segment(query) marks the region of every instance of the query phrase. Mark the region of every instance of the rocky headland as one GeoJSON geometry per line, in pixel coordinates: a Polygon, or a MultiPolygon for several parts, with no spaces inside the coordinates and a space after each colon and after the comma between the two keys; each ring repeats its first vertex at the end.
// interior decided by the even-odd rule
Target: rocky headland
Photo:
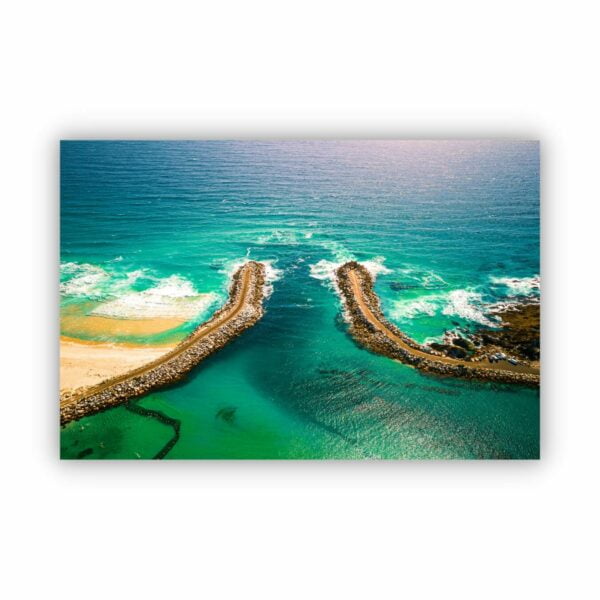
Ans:
{"type": "Polygon", "coordinates": [[[497,328],[480,327],[474,330],[457,325],[454,330],[445,332],[443,343],[431,343],[430,347],[452,357],[461,358],[467,357],[474,361],[488,360],[494,362],[501,360],[506,360],[512,363],[525,364],[539,368],[540,352],[540,303],[525,303],[510,306],[491,313],[498,323],[497,328]]]}

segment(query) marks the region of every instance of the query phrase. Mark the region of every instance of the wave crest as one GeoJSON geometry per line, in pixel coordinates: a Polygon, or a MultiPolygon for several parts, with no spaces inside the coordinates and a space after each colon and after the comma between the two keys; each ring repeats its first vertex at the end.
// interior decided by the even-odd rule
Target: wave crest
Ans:
{"type": "Polygon", "coordinates": [[[61,276],[60,291],[63,295],[78,298],[85,298],[101,302],[91,311],[91,315],[126,319],[175,318],[183,320],[193,319],[206,312],[219,297],[215,292],[201,293],[196,290],[192,282],[178,274],[165,277],[157,277],[151,274],[145,268],[127,272],[115,272],[96,265],[85,263],[66,262],[61,264],[61,276]],[[143,290],[137,290],[133,287],[141,279],[145,279],[144,284],[151,286],[143,290]]]}
{"type": "Polygon", "coordinates": [[[470,321],[476,322],[489,327],[497,327],[498,323],[493,321],[486,316],[481,294],[468,290],[455,290],[448,293],[447,298],[447,302],[442,311],[443,315],[453,315],[458,316],[470,321]]]}
{"type": "Polygon", "coordinates": [[[540,275],[535,275],[530,277],[517,278],[505,277],[490,277],[492,285],[507,287],[507,294],[509,297],[522,296],[532,296],[538,294],[540,291],[540,275]]]}
{"type": "Polygon", "coordinates": [[[67,262],[61,264],[60,268],[61,278],[66,277],[66,281],[61,281],[59,289],[61,294],[79,297],[98,298],[102,297],[105,292],[104,287],[111,277],[109,273],[101,267],[87,263],[81,263],[67,262]]]}
{"type": "MultiPolygon", "coordinates": [[[[338,255],[336,259],[341,257],[343,260],[336,260],[320,259],[317,263],[309,265],[309,271],[312,278],[324,281],[333,281],[335,278],[335,273],[337,269],[347,262],[355,259],[353,254],[344,249],[338,249],[338,255]]],[[[385,257],[381,256],[377,256],[370,260],[360,262],[369,272],[374,279],[380,274],[386,274],[394,272],[384,265],[385,257]]]]}
{"type": "Polygon", "coordinates": [[[215,292],[199,293],[195,290],[190,282],[178,276],[174,275],[160,281],[156,286],[140,292],[132,292],[101,304],[92,311],[92,315],[130,319],[165,318],[176,318],[184,320],[194,319],[206,311],[219,297],[215,292]]]}
{"type": "Polygon", "coordinates": [[[419,299],[415,300],[401,300],[394,302],[394,306],[389,315],[394,319],[399,320],[408,320],[420,315],[433,316],[435,315],[439,307],[437,303],[426,299],[419,299]]]}

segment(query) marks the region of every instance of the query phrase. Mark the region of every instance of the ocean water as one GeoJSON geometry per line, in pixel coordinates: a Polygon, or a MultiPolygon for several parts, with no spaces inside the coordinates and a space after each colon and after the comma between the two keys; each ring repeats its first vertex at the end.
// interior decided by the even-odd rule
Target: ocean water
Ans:
{"type": "MultiPolygon", "coordinates": [[[[376,277],[376,288],[388,318],[420,342],[440,339],[446,329],[496,324],[490,314],[495,306],[539,297],[539,148],[536,142],[482,141],[278,141],[62,142],[61,147],[61,307],[63,334],[80,338],[153,343],[178,340],[207,317],[225,300],[230,275],[246,258],[268,262],[272,290],[261,322],[198,367],[186,381],[139,399],[136,406],[161,413],[179,424],[179,437],[165,458],[537,458],[539,454],[539,392],[518,386],[470,382],[427,375],[360,348],[349,335],[331,279],[334,267],[352,258],[365,263],[376,277]],[[126,319],[169,315],[183,323],[170,331],[141,338],[93,334],[84,325],[88,314],[126,319]]],[[[174,436],[174,427],[124,406],[72,423],[61,430],[61,455],[66,458],[153,458],[174,436]]]]}

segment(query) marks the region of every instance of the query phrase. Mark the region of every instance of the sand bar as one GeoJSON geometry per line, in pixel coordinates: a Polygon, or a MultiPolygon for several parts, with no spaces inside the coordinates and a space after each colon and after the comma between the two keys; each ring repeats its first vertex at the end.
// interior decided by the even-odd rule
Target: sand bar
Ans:
{"type": "Polygon", "coordinates": [[[60,323],[62,332],[73,337],[78,335],[98,337],[103,337],[148,336],[165,332],[180,326],[186,322],[184,319],[169,317],[158,317],[138,319],[132,319],[116,318],[84,314],[79,307],[65,310],[60,323]]]}

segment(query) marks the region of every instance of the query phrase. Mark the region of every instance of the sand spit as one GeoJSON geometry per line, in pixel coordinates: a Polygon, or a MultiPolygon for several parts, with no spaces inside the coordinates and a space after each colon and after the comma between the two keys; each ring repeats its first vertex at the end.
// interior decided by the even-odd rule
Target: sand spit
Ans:
{"type": "Polygon", "coordinates": [[[359,343],[371,350],[428,372],[448,376],[533,386],[539,386],[540,377],[538,369],[526,364],[513,365],[509,363],[472,362],[468,359],[462,360],[451,358],[426,346],[422,346],[404,334],[394,325],[386,320],[382,312],[379,299],[373,290],[373,279],[365,267],[354,261],[349,261],[336,270],[336,281],[350,325],[350,332],[359,343]]]}
{"type": "Polygon", "coordinates": [[[221,348],[248,328],[255,324],[263,315],[262,305],[265,294],[265,265],[255,261],[249,261],[239,268],[233,276],[228,301],[207,321],[200,326],[172,350],[152,362],[125,374],[105,381],[98,385],[62,395],[60,405],[60,420],[62,425],[94,413],[111,408],[155,389],[180,380],[197,364],[221,348]]]}

